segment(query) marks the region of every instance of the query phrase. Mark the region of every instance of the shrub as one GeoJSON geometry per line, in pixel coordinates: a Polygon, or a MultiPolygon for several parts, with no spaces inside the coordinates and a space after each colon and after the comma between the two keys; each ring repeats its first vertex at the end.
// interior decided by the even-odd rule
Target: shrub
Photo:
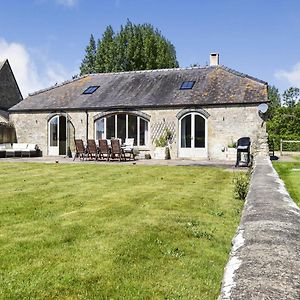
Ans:
{"type": "Polygon", "coordinates": [[[171,140],[173,135],[171,131],[169,129],[165,129],[164,134],[161,135],[155,142],[156,147],[166,147],[171,140]]]}
{"type": "Polygon", "coordinates": [[[238,173],[238,174],[234,176],[234,191],[236,198],[237,198],[241,200],[245,200],[249,190],[250,178],[250,173],[238,173]]]}

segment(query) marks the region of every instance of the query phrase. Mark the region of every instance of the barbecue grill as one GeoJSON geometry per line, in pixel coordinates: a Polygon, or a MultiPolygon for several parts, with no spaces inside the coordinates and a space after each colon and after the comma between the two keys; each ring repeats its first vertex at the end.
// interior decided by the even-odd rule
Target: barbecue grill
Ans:
{"type": "Polygon", "coordinates": [[[246,153],[247,160],[246,162],[246,166],[249,166],[250,162],[250,148],[251,142],[249,137],[243,137],[239,139],[238,139],[236,148],[237,150],[237,154],[236,165],[234,166],[238,167],[240,165],[241,159],[241,153],[246,153]]]}

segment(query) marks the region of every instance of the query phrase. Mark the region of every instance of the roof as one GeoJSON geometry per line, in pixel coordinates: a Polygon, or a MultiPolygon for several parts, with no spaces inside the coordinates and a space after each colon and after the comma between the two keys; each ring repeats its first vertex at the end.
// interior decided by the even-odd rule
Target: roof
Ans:
{"type": "Polygon", "coordinates": [[[6,110],[13,106],[22,100],[23,98],[11,68],[8,60],[4,60],[6,61],[0,62],[0,110],[6,110]]]}
{"type": "Polygon", "coordinates": [[[200,106],[227,104],[260,103],[267,102],[267,83],[253,77],[243,74],[222,66],[215,66],[211,67],[201,67],[182,69],[168,69],[145,71],[137,71],[114,73],[106,73],[86,75],[40,91],[29,95],[29,97],[14,106],[10,111],[43,110],[91,109],[140,108],[154,107],[189,106],[202,105],[200,106]],[[179,90],[183,81],[195,81],[193,89],[187,90],[179,90]],[[93,94],[82,94],[89,86],[100,86],[93,94]]]}

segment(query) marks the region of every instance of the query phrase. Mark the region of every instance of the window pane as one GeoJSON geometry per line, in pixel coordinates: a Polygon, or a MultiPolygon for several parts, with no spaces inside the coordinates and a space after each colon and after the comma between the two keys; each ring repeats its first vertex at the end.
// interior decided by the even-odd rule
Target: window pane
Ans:
{"type": "Polygon", "coordinates": [[[134,145],[137,145],[137,117],[132,115],[128,115],[128,138],[134,138],[134,145]]]}
{"type": "Polygon", "coordinates": [[[112,139],[110,138],[115,137],[115,116],[113,115],[114,116],[107,117],[106,122],[106,138],[108,139],[112,139]]]}
{"type": "Polygon", "coordinates": [[[122,140],[122,144],[125,140],[126,136],[126,115],[124,114],[121,114],[117,115],[117,138],[123,139],[122,140]]]}
{"type": "Polygon", "coordinates": [[[189,116],[184,117],[181,122],[181,147],[184,148],[191,148],[191,115],[187,115],[189,116]]]}
{"type": "Polygon", "coordinates": [[[105,138],[104,137],[104,121],[105,119],[103,118],[101,119],[96,121],[96,140],[101,139],[105,138]]]}
{"type": "Polygon", "coordinates": [[[59,155],[66,155],[66,137],[67,139],[66,132],[66,117],[64,116],[60,116],[59,119],[59,155]]]}
{"type": "Polygon", "coordinates": [[[195,83],[195,81],[187,81],[183,82],[180,88],[182,90],[188,89],[192,89],[195,83]]]}
{"type": "Polygon", "coordinates": [[[50,146],[57,146],[58,144],[58,117],[54,117],[50,122],[50,146]]]}
{"type": "Polygon", "coordinates": [[[148,135],[148,122],[144,120],[141,117],[140,119],[140,146],[142,146],[147,145],[148,141],[147,139],[148,135]]]}
{"type": "Polygon", "coordinates": [[[205,119],[202,117],[198,115],[195,115],[195,148],[204,148],[205,146],[205,119]]]}
{"type": "Polygon", "coordinates": [[[91,86],[87,88],[83,93],[84,94],[91,94],[95,92],[99,87],[100,86],[91,86]]]}

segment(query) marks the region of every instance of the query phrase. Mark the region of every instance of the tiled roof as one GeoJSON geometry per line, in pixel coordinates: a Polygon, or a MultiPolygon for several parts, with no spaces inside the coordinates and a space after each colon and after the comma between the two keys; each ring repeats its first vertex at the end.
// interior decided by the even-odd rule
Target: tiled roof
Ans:
{"type": "Polygon", "coordinates": [[[2,110],[6,110],[8,109],[19,102],[23,99],[17,83],[16,81],[8,60],[4,60],[6,61],[0,62],[0,109],[2,110]]]}
{"type": "Polygon", "coordinates": [[[29,95],[29,97],[14,106],[10,111],[35,110],[100,109],[125,108],[132,108],[137,107],[141,108],[154,107],[189,106],[202,105],[200,106],[227,104],[258,103],[267,102],[267,83],[258,79],[222,66],[217,66],[213,67],[203,67],[180,69],[168,69],[145,71],[138,71],[115,73],[106,73],[86,75],[40,91],[29,95]],[[181,90],[179,89],[183,81],[196,81],[192,90],[181,90]],[[92,94],[81,94],[90,86],[101,86],[92,94]]]}

